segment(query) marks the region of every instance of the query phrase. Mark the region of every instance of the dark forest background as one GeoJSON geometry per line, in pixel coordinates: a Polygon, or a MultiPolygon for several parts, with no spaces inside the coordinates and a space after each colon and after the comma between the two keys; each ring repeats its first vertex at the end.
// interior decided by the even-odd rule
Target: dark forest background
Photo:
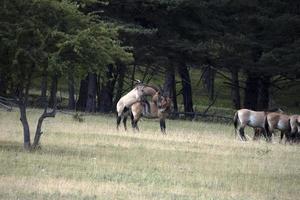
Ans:
{"type": "MultiPolygon", "coordinates": [[[[114,112],[117,100],[133,87],[135,78],[144,82],[162,86],[166,95],[172,96],[174,111],[194,112],[214,103],[216,107],[239,109],[243,107],[255,110],[264,110],[274,107],[282,107],[291,113],[299,110],[300,98],[300,2],[292,0],[255,0],[251,1],[235,0],[103,0],[0,0],[0,93],[2,105],[8,99],[18,105],[22,116],[26,118],[26,109],[27,105],[45,108],[44,117],[48,117],[47,107],[58,107],[73,110],[105,113],[114,112]]],[[[26,121],[21,118],[22,123],[26,128],[26,121]]]]}

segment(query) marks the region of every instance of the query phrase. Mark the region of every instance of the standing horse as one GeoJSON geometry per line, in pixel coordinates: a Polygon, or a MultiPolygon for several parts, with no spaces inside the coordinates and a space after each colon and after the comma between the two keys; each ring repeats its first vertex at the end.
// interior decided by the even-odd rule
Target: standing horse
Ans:
{"type": "MultiPolygon", "coordinates": [[[[264,130],[261,128],[252,128],[254,129],[254,133],[253,140],[258,140],[261,136],[262,135],[264,130]]],[[[272,108],[274,109],[270,109],[263,111],[267,113],[266,114],[274,112],[281,113],[283,113],[283,110],[279,108],[272,108]]]]}
{"type": "Polygon", "coordinates": [[[292,115],[291,117],[290,115],[290,120],[291,132],[291,136],[295,143],[296,142],[299,140],[300,136],[300,115],[292,115]]]}
{"type": "Polygon", "coordinates": [[[284,134],[286,137],[287,141],[290,141],[291,132],[290,117],[289,115],[274,112],[272,113],[267,114],[267,118],[268,128],[267,130],[268,134],[272,135],[273,134],[275,129],[277,129],[281,131],[280,143],[282,141],[284,134]]]}
{"type": "Polygon", "coordinates": [[[133,104],[139,101],[144,100],[142,99],[146,97],[144,96],[154,96],[156,93],[158,89],[157,89],[154,87],[142,84],[138,84],[137,86],[128,93],[122,97],[120,99],[118,102],[116,107],[117,111],[117,129],[119,129],[119,126],[122,119],[123,117],[123,122],[125,130],[127,130],[126,123],[127,117],[129,113],[129,109],[131,106],[133,104]]]}
{"type": "Polygon", "coordinates": [[[247,125],[253,128],[261,128],[263,131],[263,133],[267,141],[270,141],[271,139],[270,135],[267,134],[269,133],[268,130],[267,122],[266,120],[267,112],[261,111],[254,111],[246,109],[241,109],[237,111],[236,112],[234,116],[234,124],[236,136],[238,134],[241,140],[246,141],[247,139],[244,132],[244,129],[247,125]],[[239,135],[238,133],[239,131],[239,135]]]}
{"type": "Polygon", "coordinates": [[[165,120],[169,113],[171,109],[171,100],[169,97],[163,96],[161,96],[158,91],[154,96],[153,95],[152,101],[143,101],[135,103],[131,106],[131,114],[132,126],[135,130],[139,130],[137,123],[142,116],[149,118],[159,118],[160,120],[160,126],[162,133],[166,134],[166,129],[165,120]]]}

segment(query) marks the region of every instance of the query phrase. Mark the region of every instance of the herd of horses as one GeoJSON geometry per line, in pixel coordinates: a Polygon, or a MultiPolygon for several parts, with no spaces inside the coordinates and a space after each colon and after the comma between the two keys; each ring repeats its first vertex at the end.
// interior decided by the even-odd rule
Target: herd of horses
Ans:
{"type": "MultiPolygon", "coordinates": [[[[171,98],[165,94],[161,87],[152,86],[141,83],[138,83],[134,88],[119,100],[116,107],[117,111],[117,128],[118,130],[122,120],[123,122],[125,130],[127,130],[127,119],[130,115],[133,129],[139,131],[138,122],[142,116],[149,118],[159,118],[161,131],[165,134],[166,130],[165,120],[171,110],[171,98]]],[[[279,109],[264,111],[255,111],[247,109],[239,109],[235,114],[233,119],[236,135],[243,141],[247,141],[249,137],[245,134],[244,130],[246,126],[252,127],[254,130],[254,135],[253,140],[257,140],[262,135],[265,137],[266,141],[271,142],[273,133],[276,129],[281,132],[280,143],[285,135],[286,141],[293,142],[300,137],[300,115],[289,115],[285,114],[279,109]]]]}
{"type": "Polygon", "coordinates": [[[254,128],[254,135],[253,140],[257,140],[262,134],[265,137],[266,141],[271,142],[272,140],[272,136],[275,130],[279,130],[281,134],[280,135],[280,143],[285,135],[286,140],[285,141],[290,143],[299,141],[300,131],[300,115],[289,115],[284,113],[280,110],[262,111],[255,111],[247,109],[240,109],[235,113],[234,118],[234,125],[236,133],[236,137],[238,135],[241,140],[246,141],[247,139],[244,130],[246,126],[254,128]]]}

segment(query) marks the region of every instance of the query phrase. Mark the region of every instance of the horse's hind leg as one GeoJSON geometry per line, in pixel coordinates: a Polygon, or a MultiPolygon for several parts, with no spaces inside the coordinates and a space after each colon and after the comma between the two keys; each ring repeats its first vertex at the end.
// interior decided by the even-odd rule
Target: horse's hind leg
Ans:
{"type": "Polygon", "coordinates": [[[121,116],[117,116],[117,130],[119,130],[119,126],[122,118],[121,116]]]}
{"type": "Polygon", "coordinates": [[[135,125],[134,122],[134,116],[131,112],[130,118],[131,116],[131,123],[133,129],[135,125]]]}
{"type": "Polygon", "coordinates": [[[126,125],[127,120],[127,116],[126,115],[123,119],[123,122],[125,131],[127,131],[127,123],[126,125]]]}
{"type": "Polygon", "coordinates": [[[268,129],[270,130],[265,130],[264,132],[264,136],[267,142],[271,142],[272,141],[272,137],[274,130],[272,129],[268,129]]]}
{"type": "Polygon", "coordinates": [[[247,141],[247,138],[245,136],[244,127],[242,126],[241,125],[238,129],[239,135],[238,133],[240,140],[245,141],[247,141]]]}

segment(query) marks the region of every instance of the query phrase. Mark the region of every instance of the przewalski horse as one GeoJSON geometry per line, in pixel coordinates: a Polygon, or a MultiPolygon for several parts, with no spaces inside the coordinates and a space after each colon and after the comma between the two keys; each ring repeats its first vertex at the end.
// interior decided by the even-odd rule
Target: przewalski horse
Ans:
{"type": "Polygon", "coordinates": [[[300,115],[293,115],[291,116],[290,117],[290,121],[291,131],[291,135],[294,142],[299,142],[300,136],[300,115]]]}
{"type": "Polygon", "coordinates": [[[166,134],[166,129],[165,120],[171,110],[171,99],[168,97],[160,95],[163,92],[158,92],[153,96],[152,101],[143,101],[135,103],[131,106],[131,120],[132,126],[135,130],[139,130],[138,126],[137,122],[138,123],[139,119],[143,116],[147,118],[159,118],[160,122],[160,126],[162,133],[166,134]]]}
{"type": "Polygon", "coordinates": [[[247,139],[245,135],[244,130],[246,126],[249,126],[253,128],[259,128],[263,131],[263,135],[264,135],[267,141],[271,141],[271,138],[269,134],[266,118],[267,114],[267,112],[261,111],[254,111],[247,109],[241,109],[237,111],[236,112],[234,116],[234,124],[236,136],[238,134],[241,140],[246,141],[247,139]]]}
{"type": "MultiPolygon", "coordinates": [[[[254,133],[253,140],[258,140],[261,136],[262,135],[263,135],[264,130],[261,128],[256,128],[258,127],[254,128],[252,129],[254,129],[254,133]]],[[[280,108],[275,108],[266,110],[263,111],[267,113],[266,114],[274,112],[280,113],[284,113],[282,109],[280,108]]]]}
{"type": "Polygon", "coordinates": [[[119,127],[120,123],[123,117],[123,121],[125,130],[127,130],[126,123],[127,117],[129,113],[129,110],[132,105],[133,104],[144,99],[147,96],[154,96],[158,90],[158,89],[152,86],[147,85],[138,83],[140,84],[138,84],[136,85],[134,89],[133,89],[128,93],[122,97],[120,99],[117,104],[116,108],[117,112],[117,130],[119,127]]]}
{"type": "Polygon", "coordinates": [[[280,142],[282,141],[284,134],[286,137],[286,141],[290,141],[291,137],[291,131],[290,116],[285,114],[273,112],[267,114],[267,121],[268,127],[267,131],[269,135],[272,135],[274,133],[275,129],[277,129],[281,131],[280,142]]]}

